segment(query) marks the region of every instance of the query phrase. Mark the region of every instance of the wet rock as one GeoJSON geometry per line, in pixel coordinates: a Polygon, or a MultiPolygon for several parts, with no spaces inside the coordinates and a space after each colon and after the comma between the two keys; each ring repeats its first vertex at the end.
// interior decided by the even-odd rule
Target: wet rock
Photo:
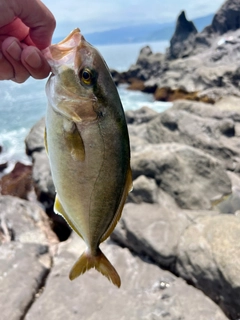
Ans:
{"type": "Polygon", "coordinates": [[[200,101],[213,104],[215,101],[207,95],[202,95],[204,94],[199,95],[198,92],[188,92],[184,89],[177,89],[175,90],[168,87],[164,87],[162,88],[157,88],[154,93],[154,96],[156,100],[160,101],[169,102],[181,99],[191,100],[196,101],[200,101]]]}
{"type": "Polygon", "coordinates": [[[1,194],[4,195],[12,195],[23,199],[27,199],[29,193],[32,189],[32,166],[26,165],[19,162],[17,162],[14,168],[10,173],[3,176],[0,181],[0,186],[1,194]]]}
{"type": "Polygon", "coordinates": [[[125,320],[158,318],[171,319],[182,319],[191,320],[196,318],[204,320],[212,318],[216,320],[222,320],[227,319],[217,306],[199,291],[188,285],[182,280],[177,278],[168,272],[160,269],[156,266],[133,255],[126,249],[121,248],[111,243],[103,244],[103,250],[109,259],[117,269],[122,279],[122,285],[120,290],[115,287],[105,278],[94,270],[89,271],[84,275],[72,282],[69,281],[68,274],[71,267],[85,247],[79,238],[63,245],[60,249],[60,254],[55,258],[54,266],[48,279],[43,293],[36,301],[26,316],[26,320],[35,319],[67,319],[71,320],[78,319],[127,319],[125,320]],[[57,291],[58,298],[54,299],[57,291]]]}
{"type": "Polygon", "coordinates": [[[143,81],[136,79],[129,79],[130,85],[126,88],[129,90],[133,90],[144,91],[145,86],[144,85],[144,81],[143,81]]]}

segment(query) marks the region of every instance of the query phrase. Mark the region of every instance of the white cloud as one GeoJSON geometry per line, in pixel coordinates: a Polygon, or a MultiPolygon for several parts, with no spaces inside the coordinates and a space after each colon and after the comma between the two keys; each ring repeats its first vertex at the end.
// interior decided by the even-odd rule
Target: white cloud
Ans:
{"type": "Polygon", "coordinates": [[[206,0],[196,0],[192,1],[186,0],[169,0],[165,1],[157,0],[79,0],[60,0],[56,1],[48,0],[42,0],[52,12],[55,16],[57,21],[57,28],[54,36],[63,36],[69,33],[73,28],[78,27],[85,33],[98,31],[136,24],[144,24],[154,22],[162,23],[174,21],[179,14],[181,10],[185,10],[188,19],[191,19],[216,12],[225,0],[216,0],[212,1],[206,0]]]}

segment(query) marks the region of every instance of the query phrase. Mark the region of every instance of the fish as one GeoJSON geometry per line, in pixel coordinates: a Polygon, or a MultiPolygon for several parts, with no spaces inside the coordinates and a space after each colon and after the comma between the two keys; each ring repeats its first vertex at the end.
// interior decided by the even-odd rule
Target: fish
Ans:
{"type": "Polygon", "coordinates": [[[57,44],[51,45],[42,52],[53,70],[46,84],[46,94],[48,101],[46,116],[45,145],[48,155],[51,172],[56,192],[54,207],[55,213],[62,215],[69,225],[84,241],[87,247],[73,266],[69,275],[71,281],[93,267],[104,275],[116,286],[120,288],[121,280],[116,270],[98,246],[110,236],[120,218],[127,197],[132,188],[132,175],[130,165],[130,148],[128,130],[121,101],[107,64],[97,50],[87,42],[77,27],[66,38],[57,44]]]}

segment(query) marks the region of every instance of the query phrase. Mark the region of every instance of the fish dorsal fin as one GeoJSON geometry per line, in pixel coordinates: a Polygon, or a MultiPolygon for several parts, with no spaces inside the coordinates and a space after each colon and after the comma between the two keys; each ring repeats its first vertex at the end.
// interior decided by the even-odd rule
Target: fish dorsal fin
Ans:
{"type": "Polygon", "coordinates": [[[82,236],[79,232],[74,226],[71,221],[70,221],[68,216],[65,211],[59,199],[57,194],[56,194],[54,206],[54,212],[61,215],[66,221],[68,224],[72,229],[73,230],[82,238],[82,236]]]}
{"type": "Polygon", "coordinates": [[[132,174],[130,166],[127,172],[127,177],[123,193],[118,209],[115,215],[113,220],[110,225],[106,231],[103,235],[100,241],[101,242],[105,241],[110,235],[113,231],[115,227],[121,216],[124,205],[129,192],[132,191],[132,174]]]}
{"type": "Polygon", "coordinates": [[[46,128],[45,126],[44,135],[44,143],[47,154],[48,153],[48,149],[47,138],[47,133],[46,128]]]}

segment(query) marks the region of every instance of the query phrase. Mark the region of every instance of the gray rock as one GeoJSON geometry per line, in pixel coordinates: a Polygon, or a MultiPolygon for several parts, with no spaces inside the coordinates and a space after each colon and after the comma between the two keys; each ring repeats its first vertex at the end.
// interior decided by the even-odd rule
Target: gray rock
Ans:
{"type": "Polygon", "coordinates": [[[219,34],[223,34],[231,30],[236,30],[240,28],[240,4],[238,0],[226,0],[214,17],[212,23],[210,27],[212,32],[218,33],[219,34]]]}
{"type": "Polygon", "coordinates": [[[218,215],[214,217],[205,217],[198,219],[196,224],[193,224],[187,228],[180,240],[178,248],[177,268],[179,275],[192,283],[219,304],[228,316],[232,319],[238,319],[240,315],[240,307],[239,303],[240,297],[240,248],[239,244],[240,230],[240,218],[232,215],[218,215]]]}
{"type": "MultiPolygon", "coordinates": [[[[232,171],[239,172],[240,168],[240,154],[239,150],[240,124],[240,113],[237,109],[236,101],[233,100],[233,107],[231,108],[232,103],[219,102],[219,107],[215,108],[207,104],[189,101],[180,100],[175,102],[172,108],[160,114],[153,120],[147,123],[145,127],[141,129],[142,138],[146,140],[150,143],[158,143],[175,142],[192,146],[210,154],[218,159],[224,164],[225,168],[232,171]]],[[[136,136],[139,132],[136,130],[132,132],[136,136]]]]}
{"type": "Polygon", "coordinates": [[[184,90],[185,94],[189,94],[188,99],[213,103],[225,96],[240,96],[239,89],[239,67],[240,57],[239,53],[240,49],[240,31],[239,4],[238,0],[227,0],[214,17],[212,24],[204,29],[201,33],[197,33],[196,29],[193,24],[186,19],[183,11],[178,18],[176,30],[171,40],[171,44],[165,55],[161,54],[152,54],[149,49],[143,50],[135,64],[131,66],[129,70],[122,75],[123,81],[128,82],[132,79],[144,81],[145,91],[153,93],[158,89],[168,89],[173,94],[176,90],[176,95],[170,95],[166,97],[162,97],[156,94],[159,100],[168,101],[179,99],[179,90],[184,90]]]}
{"type": "MultiPolygon", "coordinates": [[[[52,231],[50,227],[50,223],[46,213],[42,210],[40,206],[34,203],[11,196],[0,196],[0,234],[2,228],[2,234],[3,242],[15,241],[23,243],[34,243],[47,245],[53,245],[57,243],[57,237],[52,231]]],[[[0,242],[1,245],[1,239],[0,242]]]]}
{"type": "Polygon", "coordinates": [[[52,207],[54,202],[55,194],[55,189],[52,178],[50,168],[48,157],[46,152],[43,148],[41,152],[34,152],[32,153],[33,165],[33,182],[36,194],[39,201],[45,205],[43,206],[47,209],[52,207]]]}
{"type": "Polygon", "coordinates": [[[70,320],[79,319],[87,319],[91,320],[100,319],[120,319],[124,320],[147,319],[158,319],[179,320],[181,319],[190,320],[198,319],[203,320],[207,319],[222,320],[227,319],[216,305],[199,291],[188,285],[182,280],[177,278],[168,272],[160,269],[156,266],[133,255],[126,249],[121,248],[111,243],[103,244],[103,251],[117,268],[122,280],[122,285],[119,290],[111,284],[100,274],[93,269],[71,283],[68,278],[69,269],[79,256],[85,246],[84,246],[79,238],[63,245],[58,256],[54,259],[54,266],[48,279],[44,290],[42,294],[35,302],[26,317],[26,320],[36,319],[57,320],[66,319],[70,320]]]}
{"type": "Polygon", "coordinates": [[[174,59],[181,58],[188,56],[192,49],[193,43],[195,39],[195,35],[197,34],[197,30],[193,22],[187,20],[184,11],[182,11],[178,17],[175,31],[170,41],[169,56],[170,59],[174,59]]]}
{"type": "Polygon", "coordinates": [[[42,286],[49,271],[50,264],[49,263],[49,256],[47,247],[38,244],[10,242],[0,245],[0,295],[1,315],[1,319],[5,320],[9,319],[14,320],[18,320],[23,319],[37,292],[42,286]]]}
{"type": "Polygon", "coordinates": [[[143,203],[144,204],[126,204],[123,213],[122,218],[111,236],[112,239],[118,243],[129,248],[134,252],[138,254],[147,256],[160,266],[176,272],[176,268],[175,265],[177,256],[178,246],[181,237],[185,230],[198,218],[206,215],[209,216],[216,215],[218,212],[198,210],[195,211],[181,210],[173,202],[171,203],[167,197],[163,197],[160,205],[143,203]]]}
{"type": "Polygon", "coordinates": [[[171,143],[167,144],[149,145],[133,154],[131,164],[134,179],[143,174],[150,178],[154,178],[159,186],[166,192],[173,197],[181,208],[190,209],[211,209],[212,203],[216,198],[221,199],[225,196],[231,193],[231,182],[220,162],[215,158],[195,148],[184,145],[171,143]]]}
{"type": "Polygon", "coordinates": [[[45,124],[45,120],[46,119],[42,118],[34,125],[25,139],[26,151],[27,154],[30,155],[34,152],[39,152],[43,150],[44,148],[44,136],[45,124]]]}
{"type": "Polygon", "coordinates": [[[227,172],[232,184],[232,191],[231,195],[228,196],[219,203],[218,201],[216,204],[216,209],[220,212],[222,213],[237,214],[238,211],[239,213],[240,207],[240,176],[232,172],[229,171],[227,172]]]}
{"type": "Polygon", "coordinates": [[[157,203],[158,201],[158,196],[159,192],[158,187],[154,179],[150,179],[143,175],[137,178],[137,179],[133,181],[133,189],[129,194],[127,201],[137,203],[145,202],[148,203],[157,203]]]}
{"type": "Polygon", "coordinates": [[[153,110],[148,107],[143,107],[139,109],[134,111],[130,110],[125,112],[125,114],[126,120],[128,124],[137,124],[144,123],[148,122],[158,115],[158,112],[157,112],[153,110]]]}

